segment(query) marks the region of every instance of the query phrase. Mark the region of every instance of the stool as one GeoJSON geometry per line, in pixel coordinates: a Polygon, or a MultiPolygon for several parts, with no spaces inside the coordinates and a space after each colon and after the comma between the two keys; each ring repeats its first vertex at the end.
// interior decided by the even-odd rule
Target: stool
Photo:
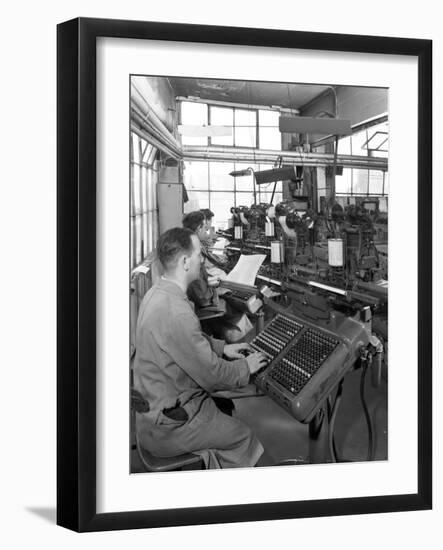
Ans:
{"type": "Polygon", "coordinates": [[[139,457],[146,471],[151,472],[162,472],[182,469],[183,467],[203,462],[200,456],[192,453],[188,453],[173,457],[154,457],[148,450],[141,446],[137,434],[136,435],[136,446],[139,457]]]}

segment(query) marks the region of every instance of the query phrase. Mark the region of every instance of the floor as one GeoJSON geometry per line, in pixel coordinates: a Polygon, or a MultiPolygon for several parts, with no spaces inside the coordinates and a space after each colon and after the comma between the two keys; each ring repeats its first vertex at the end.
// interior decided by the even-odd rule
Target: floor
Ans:
{"type": "MultiPolygon", "coordinates": [[[[287,412],[268,397],[239,399],[235,400],[237,415],[251,427],[263,444],[273,465],[288,459],[295,459],[303,463],[312,461],[308,425],[296,421],[287,412]]],[[[368,449],[368,430],[360,398],[360,380],[361,370],[348,373],[344,383],[342,400],[338,410],[334,431],[337,454],[340,461],[363,461],[367,459],[368,449]]],[[[373,425],[374,460],[387,460],[387,388],[386,379],[382,380],[380,387],[376,389],[371,386],[371,381],[367,377],[365,385],[365,396],[373,425]]],[[[330,455],[326,452],[324,462],[330,462],[330,455]]]]}
{"type": "MultiPolygon", "coordinates": [[[[323,462],[331,462],[327,449],[319,455],[324,456],[324,460],[314,460],[311,455],[312,450],[309,437],[308,426],[297,421],[271,399],[266,396],[252,396],[234,399],[236,416],[250,426],[265,447],[265,454],[261,465],[269,466],[281,463],[286,460],[293,459],[298,463],[323,462]]],[[[368,453],[368,429],[360,397],[361,370],[356,370],[349,373],[345,379],[342,398],[336,419],[334,432],[337,456],[340,461],[366,461],[368,453]]],[[[388,429],[386,372],[384,372],[380,386],[376,388],[372,387],[370,376],[366,376],[365,389],[365,397],[373,424],[374,460],[386,460],[388,456],[388,429]]],[[[144,471],[135,450],[131,450],[131,471],[135,473],[144,471]]]]}

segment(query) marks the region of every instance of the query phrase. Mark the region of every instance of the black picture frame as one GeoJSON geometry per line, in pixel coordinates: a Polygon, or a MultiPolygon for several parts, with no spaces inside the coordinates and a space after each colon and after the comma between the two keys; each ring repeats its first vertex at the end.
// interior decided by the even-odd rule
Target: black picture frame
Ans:
{"type": "Polygon", "coordinates": [[[57,318],[57,454],[57,524],[78,531],[94,531],[341,515],[431,509],[432,503],[432,44],[430,40],[366,36],[149,22],[79,18],[58,25],[57,34],[57,183],[57,318]],[[418,355],[418,449],[417,494],[252,504],[97,514],[96,507],[96,260],[96,43],[97,37],[142,39],[335,51],[415,56],[418,61],[418,355]]]}

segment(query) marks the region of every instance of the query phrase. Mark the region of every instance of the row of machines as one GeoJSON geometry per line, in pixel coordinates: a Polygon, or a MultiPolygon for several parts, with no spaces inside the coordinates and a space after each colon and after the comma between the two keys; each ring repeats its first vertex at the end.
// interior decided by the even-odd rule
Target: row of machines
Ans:
{"type": "Polygon", "coordinates": [[[387,266],[383,265],[378,246],[386,246],[387,218],[379,209],[377,199],[344,207],[337,203],[324,207],[320,214],[313,214],[307,197],[302,196],[273,206],[262,204],[232,209],[232,226],[221,234],[230,241],[225,252],[233,267],[241,254],[266,254],[266,259],[258,272],[255,286],[230,289],[240,307],[252,303],[264,302],[268,323],[260,325],[251,345],[255,350],[263,352],[268,358],[268,365],[255,376],[255,384],[300,422],[311,423],[350,370],[363,365],[370,366],[373,386],[380,384],[387,343],[387,266]]]}
{"type": "Polygon", "coordinates": [[[307,197],[286,201],[273,206],[262,204],[232,208],[231,228],[227,231],[221,233],[231,241],[226,252],[234,263],[240,253],[267,253],[270,263],[279,267],[283,276],[290,277],[298,272],[340,283],[349,287],[354,281],[375,282],[387,278],[387,264],[379,250],[386,253],[387,233],[387,216],[379,210],[378,199],[362,199],[357,203],[344,207],[338,203],[324,207],[320,214],[314,214],[310,208],[307,197]]]}
{"type": "Polygon", "coordinates": [[[299,297],[312,282],[345,291],[352,300],[371,307],[375,323],[381,330],[383,338],[387,337],[388,278],[387,257],[387,215],[379,210],[379,199],[362,199],[354,204],[343,207],[338,203],[323,207],[320,214],[313,213],[308,197],[303,196],[280,203],[274,207],[264,204],[254,205],[249,208],[244,207],[232,208],[231,229],[219,233],[230,241],[225,250],[228,260],[227,269],[234,266],[241,254],[266,254],[266,259],[258,273],[257,284],[269,284],[278,287],[279,293],[291,289],[299,297]]]}

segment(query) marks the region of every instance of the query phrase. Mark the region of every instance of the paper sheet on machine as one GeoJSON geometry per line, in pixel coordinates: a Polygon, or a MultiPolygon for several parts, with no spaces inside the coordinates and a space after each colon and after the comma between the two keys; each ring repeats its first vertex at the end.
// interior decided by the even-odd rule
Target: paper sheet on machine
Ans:
{"type": "Polygon", "coordinates": [[[258,254],[254,255],[241,255],[236,265],[226,277],[225,280],[236,283],[252,286],[254,286],[256,276],[259,269],[266,257],[264,254],[258,254]]]}

